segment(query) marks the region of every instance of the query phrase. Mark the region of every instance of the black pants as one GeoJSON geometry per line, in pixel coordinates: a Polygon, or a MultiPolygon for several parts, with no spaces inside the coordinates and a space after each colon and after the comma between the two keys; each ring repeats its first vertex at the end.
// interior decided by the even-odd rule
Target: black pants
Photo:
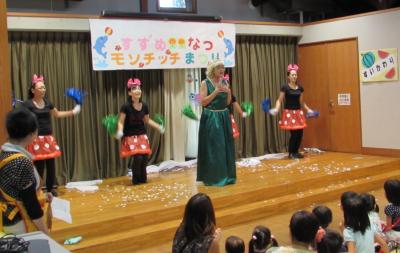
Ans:
{"type": "Polygon", "coordinates": [[[289,146],[288,148],[289,154],[293,154],[298,153],[299,148],[301,144],[303,133],[303,129],[298,129],[300,130],[291,130],[290,133],[289,146]]]}
{"type": "Polygon", "coordinates": [[[55,183],[55,159],[53,158],[50,159],[42,160],[35,161],[34,164],[41,178],[44,180],[43,175],[44,177],[44,171],[46,166],[46,188],[48,192],[51,192],[55,183]]]}
{"type": "Polygon", "coordinates": [[[129,163],[129,167],[132,171],[132,184],[146,183],[147,181],[147,173],[146,169],[148,160],[148,155],[139,155],[141,154],[137,155],[131,156],[129,163]]]}

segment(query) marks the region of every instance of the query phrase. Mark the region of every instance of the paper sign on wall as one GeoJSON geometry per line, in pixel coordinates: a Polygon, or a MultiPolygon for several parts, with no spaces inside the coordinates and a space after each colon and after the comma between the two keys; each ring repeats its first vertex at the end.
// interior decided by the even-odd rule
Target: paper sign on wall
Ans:
{"type": "Polygon", "coordinates": [[[338,103],[336,103],[340,106],[350,106],[351,104],[351,94],[349,93],[339,93],[338,96],[338,103]]]}
{"type": "Polygon", "coordinates": [[[235,66],[235,26],[232,24],[170,21],[126,20],[96,19],[90,19],[93,70],[143,69],[163,69],[186,68],[203,68],[207,66],[209,62],[218,59],[224,61],[226,67],[231,67],[235,66]]]}
{"type": "Polygon", "coordinates": [[[398,71],[397,48],[391,48],[387,49],[383,49],[363,51],[360,52],[359,60],[360,72],[360,78],[361,82],[367,82],[390,81],[394,81],[398,80],[398,71]]]}

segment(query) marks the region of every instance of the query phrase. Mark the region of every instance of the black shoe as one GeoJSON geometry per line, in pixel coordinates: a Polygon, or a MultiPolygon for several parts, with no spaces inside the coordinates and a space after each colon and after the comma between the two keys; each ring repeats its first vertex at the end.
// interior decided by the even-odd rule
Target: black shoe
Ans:
{"type": "Polygon", "coordinates": [[[305,158],[303,157],[305,156],[300,153],[295,153],[294,152],[293,157],[297,159],[300,159],[305,158]]]}
{"type": "Polygon", "coordinates": [[[58,193],[54,188],[52,191],[51,189],[51,194],[55,197],[59,196],[58,195],[58,193]]]}
{"type": "Polygon", "coordinates": [[[295,154],[293,153],[289,153],[288,158],[289,159],[296,159],[295,154]]]}

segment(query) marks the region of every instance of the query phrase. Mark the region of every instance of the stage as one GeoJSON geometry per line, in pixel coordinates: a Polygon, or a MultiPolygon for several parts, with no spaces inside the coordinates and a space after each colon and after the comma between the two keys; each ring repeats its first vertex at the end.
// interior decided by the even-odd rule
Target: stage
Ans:
{"type": "Polygon", "coordinates": [[[279,159],[263,160],[258,167],[237,167],[237,184],[223,187],[208,187],[196,182],[196,168],[189,168],[173,171],[149,174],[147,184],[132,186],[129,176],[104,180],[96,193],[86,193],[60,188],[60,198],[71,200],[72,225],[54,219],[51,237],[60,243],[70,237],[79,235],[84,238],[79,244],[66,247],[73,252],[139,252],[143,249],[171,242],[175,231],[182,217],[185,204],[192,195],[198,192],[207,193],[212,199],[216,213],[218,227],[224,228],[279,214],[284,211],[296,210],[307,207],[314,203],[321,203],[336,199],[346,190],[365,191],[381,188],[386,179],[400,176],[400,159],[394,158],[342,153],[327,152],[319,154],[307,154],[305,158],[300,160],[279,159]]]}

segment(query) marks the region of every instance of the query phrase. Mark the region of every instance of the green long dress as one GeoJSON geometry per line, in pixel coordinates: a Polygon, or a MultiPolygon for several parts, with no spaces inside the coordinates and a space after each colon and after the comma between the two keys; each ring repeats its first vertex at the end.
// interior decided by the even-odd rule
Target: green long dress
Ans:
{"type": "MultiPolygon", "coordinates": [[[[221,92],[204,108],[200,119],[197,170],[197,181],[203,181],[205,185],[218,186],[222,186],[235,183],[236,179],[235,149],[230,116],[227,104],[227,93],[221,92]]],[[[215,89],[213,85],[209,79],[206,79],[205,82],[207,86],[207,95],[211,94],[215,89]]]]}

